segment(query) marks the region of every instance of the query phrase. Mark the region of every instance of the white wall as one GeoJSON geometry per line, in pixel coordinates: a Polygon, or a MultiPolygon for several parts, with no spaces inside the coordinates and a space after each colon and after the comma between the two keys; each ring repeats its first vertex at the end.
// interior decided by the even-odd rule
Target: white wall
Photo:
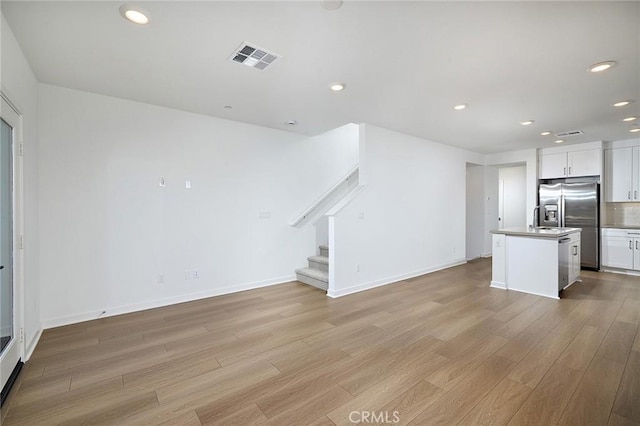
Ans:
{"type": "Polygon", "coordinates": [[[29,356],[41,329],[40,320],[39,247],[38,212],[39,208],[38,147],[38,86],[36,78],[21,50],[11,30],[3,15],[0,24],[0,41],[1,49],[0,80],[3,91],[18,108],[22,116],[24,155],[23,159],[24,243],[23,257],[24,261],[24,292],[23,297],[26,356],[29,356]]]}
{"type": "Polygon", "coordinates": [[[315,252],[315,229],[311,225],[296,229],[287,223],[357,164],[358,147],[357,132],[352,125],[314,138],[98,95],[42,84],[40,90],[41,271],[42,275],[42,316],[45,327],[94,318],[104,310],[107,315],[265,285],[294,279],[294,268],[306,266],[306,257],[315,252]],[[185,280],[185,269],[199,269],[200,279],[185,280]],[[158,274],[165,274],[166,283],[158,284],[158,274]],[[269,212],[270,219],[259,219],[260,212],[269,212]],[[185,180],[191,180],[192,189],[185,189],[185,180]],[[160,188],[159,178],[163,177],[167,186],[160,188]]]}
{"type": "Polygon", "coordinates": [[[481,155],[365,124],[361,136],[360,181],[367,186],[360,194],[329,220],[333,222],[333,247],[335,260],[333,288],[328,291],[330,296],[339,296],[460,263],[465,261],[465,235],[466,162],[483,163],[481,155]]]}
{"type": "Polygon", "coordinates": [[[484,167],[479,165],[471,164],[467,164],[466,171],[466,259],[469,260],[482,256],[484,252],[485,212],[484,193],[484,167]]]}
{"type": "Polygon", "coordinates": [[[503,203],[504,211],[502,220],[505,228],[514,227],[523,227],[528,225],[531,221],[527,222],[526,199],[527,192],[526,179],[526,166],[515,166],[513,167],[503,167],[499,169],[499,180],[503,182],[504,188],[504,196],[503,203]]]}

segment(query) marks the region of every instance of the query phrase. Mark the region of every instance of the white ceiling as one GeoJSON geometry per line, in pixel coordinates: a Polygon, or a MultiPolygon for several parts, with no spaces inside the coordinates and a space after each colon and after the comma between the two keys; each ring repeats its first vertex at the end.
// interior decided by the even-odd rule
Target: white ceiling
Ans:
{"type": "Polygon", "coordinates": [[[330,11],[321,8],[320,1],[286,2],[159,1],[135,3],[150,12],[151,24],[139,27],[123,19],[118,12],[122,2],[72,1],[2,1],[2,10],[41,83],[42,82],[311,135],[351,122],[365,122],[432,140],[485,153],[554,145],[554,136],[540,137],[540,131],[583,130],[585,135],[567,138],[567,143],[631,138],[630,124],[619,121],[625,116],[640,115],[640,2],[456,2],[346,1],[341,9],[330,11]],[[283,56],[263,72],[227,60],[243,40],[283,56]],[[586,72],[591,63],[614,59],[618,66],[598,75],[586,72]],[[343,93],[330,93],[328,85],[337,81],[348,84],[343,93]],[[636,101],[625,108],[612,108],[612,102],[631,98],[636,101]],[[453,104],[469,103],[467,111],[453,111],[453,104]],[[535,119],[532,126],[520,126],[519,121],[535,119]],[[297,126],[286,126],[287,120],[297,120],[297,126]]]}

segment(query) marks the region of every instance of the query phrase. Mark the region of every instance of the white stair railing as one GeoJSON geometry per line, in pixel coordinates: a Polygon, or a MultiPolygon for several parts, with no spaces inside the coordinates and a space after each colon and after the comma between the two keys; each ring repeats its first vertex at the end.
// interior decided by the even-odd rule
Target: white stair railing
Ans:
{"type": "Polygon", "coordinates": [[[359,166],[357,166],[338,181],[307,208],[294,219],[289,222],[290,226],[297,226],[303,223],[307,219],[313,216],[321,206],[335,194],[349,183],[352,178],[359,172],[359,166]]]}

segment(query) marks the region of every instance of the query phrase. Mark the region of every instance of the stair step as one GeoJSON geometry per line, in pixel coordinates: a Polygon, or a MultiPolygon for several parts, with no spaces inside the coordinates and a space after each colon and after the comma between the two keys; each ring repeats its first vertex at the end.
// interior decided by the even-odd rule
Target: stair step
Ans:
{"type": "Polygon", "coordinates": [[[319,246],[320,256],[328,256],[329,250],[328,246],[326,245],[321,245],[319,246]]]}
{"type": "Polygon", "coordinates": [[[295,271],[297,276],[297,280],[301,282],[324,290],[328,290],[328,273],[314,268],[302,268],[295,271]]]}
{"type": "Polygon", "coordinates": [[[314,268],[302,268],[295,270],[296,274],[306,276],[323,282],[328,283],[328,273],[314,268]]]}
{"type": "Polygon", "coordinates": [[[330,248],[326,245],[319,245],[319,248],[324,250],[328,250],[330,248]]]}
{"type": "Polygon", "coordinates": [[[328,273],[329,269],[329,261],[328,257],[324,256],[310,256],[307,258],[308,262],[308,268],[315,269],[328,273]]]}
{"type": "Polygon", "coordinates": [[[325,256],[309,256],[307,259],[308,261],[326,265],[330,264],[329,263],[329,258],[325,256]]]}

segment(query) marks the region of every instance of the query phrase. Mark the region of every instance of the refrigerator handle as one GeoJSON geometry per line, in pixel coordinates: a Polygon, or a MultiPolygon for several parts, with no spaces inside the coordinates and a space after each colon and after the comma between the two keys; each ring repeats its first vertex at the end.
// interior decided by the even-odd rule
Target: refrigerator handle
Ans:
{"type": "Polygon", "coordinates": [[[561,195],[560,202],[560,207],[561,211],[559,213],[559,218],[558,223],[559,227],[565,227],[565,199],[564,195],[561,195]]]}

